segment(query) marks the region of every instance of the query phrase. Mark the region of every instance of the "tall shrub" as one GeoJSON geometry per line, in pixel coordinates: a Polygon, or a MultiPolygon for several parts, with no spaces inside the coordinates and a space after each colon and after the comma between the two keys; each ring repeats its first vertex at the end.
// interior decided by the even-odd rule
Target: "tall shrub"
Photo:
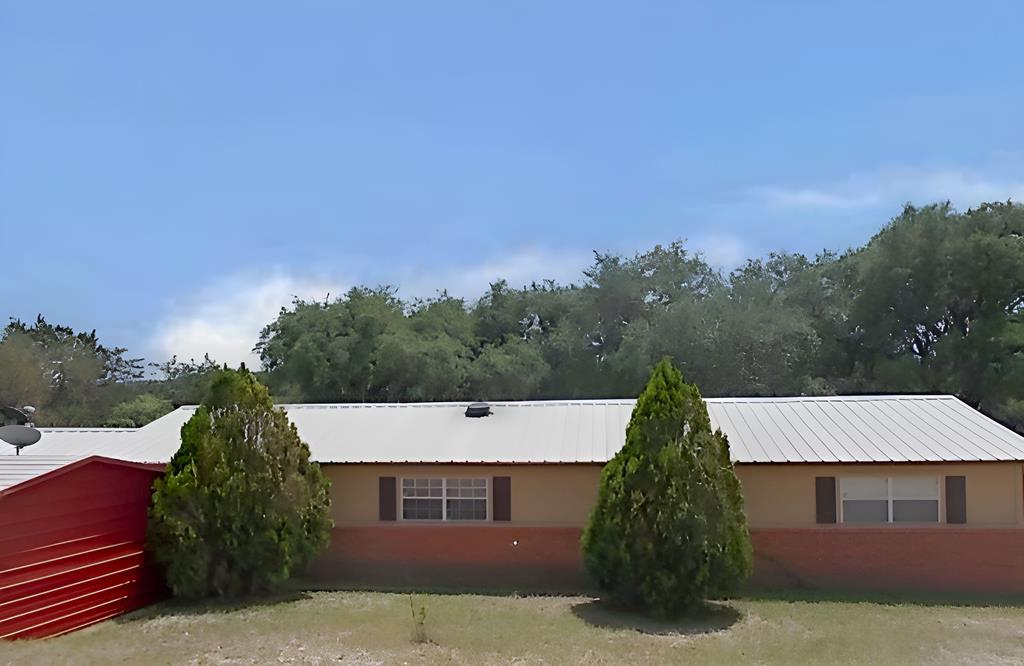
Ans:
{"type": "Polygon", "coordinates": [[[729,457],[727,440],[720,430],[712,431],[706,407],[696,387],[687,383],[667,358],[656,366],[633,411],[623,449],[603,468],[598,500],[583,536],[583,554],[587,571],[610,599],[620,604],[645,609],[663,617],[674,615],[699,605],[709,596],[731,592],[748,577],[751,570],[751,549],[743,507],[742,492],[729,457]]]}
{"type": "Polygon", "coordinates": [[[157,561],[165,567],[167,581],[176,595],[192,598],[212,596],[231,597],[269,592],[303,568],[328,543],[330,530],[328,483],[284,411],[274,406],[267,390],[244,367],[239,371],[223,370],[213,381],[207,398],[181,430],[181,447],[172,459],[164,477],[156,482],[150,514],[148,539],[157,561]]]}

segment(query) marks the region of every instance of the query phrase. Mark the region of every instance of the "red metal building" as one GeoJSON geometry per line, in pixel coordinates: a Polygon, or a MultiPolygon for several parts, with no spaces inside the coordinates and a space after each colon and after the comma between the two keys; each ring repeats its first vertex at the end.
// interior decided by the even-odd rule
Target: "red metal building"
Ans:
{"type": "Polygon", "coordinates": [[[162,473],[163,465],[141,464],[95,456],[66,464],[0,491],[0,638],[33,638],[58,635],[131,611],[166,595],[159,572],[148,558],[144,548],[147,514],[153,480],[162,473]]]}

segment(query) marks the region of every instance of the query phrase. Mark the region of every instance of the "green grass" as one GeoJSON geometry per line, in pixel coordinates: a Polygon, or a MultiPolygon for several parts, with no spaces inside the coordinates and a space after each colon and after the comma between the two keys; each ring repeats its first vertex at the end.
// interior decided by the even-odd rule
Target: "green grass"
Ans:
{"type": "Polygon", "coordinates": [[[194,606],[169,602],[85,630],[51,640],[0,644],[0,663],[30,664],[91,663],[219,663],[450,664],[797,663],[1021,663],[1024,659],[1024,607],[1011,605],[950,605],[931,600],[908,603],[820,597],[781,598],[764,595],[713,606],[699,617],[665,623],[611,609],[588,597],[532,597],[461,595],[414,595],[414,608],[426,607],[425,642],[417,642],[408,595],[376,592],[314,592],[245,606],[194,606]]]}

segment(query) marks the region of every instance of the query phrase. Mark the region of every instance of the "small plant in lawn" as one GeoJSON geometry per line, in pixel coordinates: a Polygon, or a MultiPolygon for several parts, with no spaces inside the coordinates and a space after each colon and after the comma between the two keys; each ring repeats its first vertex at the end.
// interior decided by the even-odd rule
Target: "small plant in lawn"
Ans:
{"type": "Polygon", "coordinates": [[[696,609],[710,596],[732,593],[750,574],[752,554],[743,506],[742,491],[729,457],[728,442],[720,430],[712,431],[705,403],[696,387],[685,383],[681,374],[667,358],[656,366],[645,389],[639,397],[628,426],[625,446],[603,469],[598,500],[582,539],[585,566],[600,588],[617,604],[643,609],[663,618],[696,609]]]}
{"type": "Polygon", "coordinates": [[[421,604],[417,611],[413,595],[409,595],[409,602],[413,625],[412,640],[415,643],[426,643],[430,641],[427,635],[425,623],[427,614],[427,610],[425,605],[421,604]]]}
{"type": "Polygon", "coordinates": [[[156,481],[150,514],[148,540],[157,561],[164,566],[167,582],[176,595],[192,598],[214,596],[224,598],[271,592],[304,566],[327,544],[330,532],[328,483],[284,411],[274,406],[267,391],[244,367],[238,371],[224,370],[213,380],[208,397],[181,430],[181,447],[172,459],[164,477],[156,481]]]}

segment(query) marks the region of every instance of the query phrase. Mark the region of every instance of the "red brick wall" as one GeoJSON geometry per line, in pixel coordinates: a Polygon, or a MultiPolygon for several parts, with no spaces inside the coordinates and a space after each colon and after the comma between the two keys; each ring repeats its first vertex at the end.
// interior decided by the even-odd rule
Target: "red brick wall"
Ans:
{"type": "Polygon", "coordinates": [[[378,526],[334,528],[330,547],[313,566],[312,573],[320,581],[337,584],[400,587],[472,587],[556,592],[578,590],[586,586],[580,559],[580,528],[539,527],[447,525],[431,526],[391,524],[378,526]]]}
{"type": "Polygon", "coordinates": [[[931,528],[861,528],[839,527],[752,529],[755,554],[755,583],[782,588],[824,588],[1024,595],[1024,528],[963,528],[942,526],[931,528]]]}
{"type": "MultiPolygon", "coordinates": [[[[755,552],[754,584],[791,589],[807,588],[976,593],[980,594],[1024,594],[1024,529],[968,528],[847,528],[847,527],[752,529],[755,552]]],[[[580,528],[493,526],[417,526],[393,524],[376,526],[336,528],[328,551],[314,564],[313,573],[322,582],[341,585],[402,587],[469,587],[555,592],[587,590],[588,584],[582,570],[579,547],[580,528]]]]}

